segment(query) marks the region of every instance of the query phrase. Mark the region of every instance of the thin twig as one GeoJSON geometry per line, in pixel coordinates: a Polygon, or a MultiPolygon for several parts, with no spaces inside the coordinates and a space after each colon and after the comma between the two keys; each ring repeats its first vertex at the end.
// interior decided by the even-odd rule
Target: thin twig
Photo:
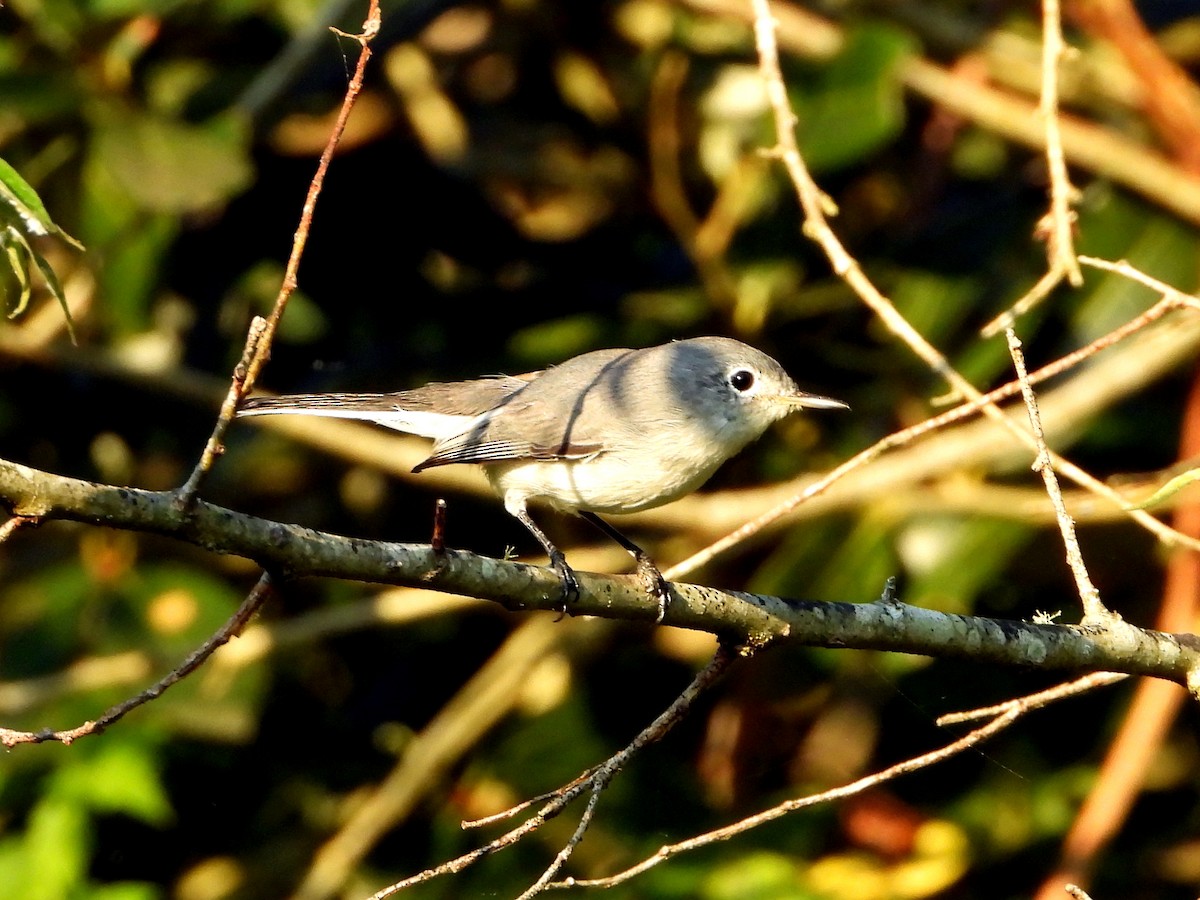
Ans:
{"type": "MultiPolygon", "coordinates": [[[[1129,821],[1133,808],[1146,788],[1149,772],[1161,757],[1162,750],[1187,698],[1179,691],[1156,680],[1144,680],[1137,684],[1118,728],[1112,736],[1093,781],[1059,847],[1057,865],[1043,876],[1039,889],[1029,895],[1035,900],[1058,900],[1064,882],[1087,883],[1105,855],[1105,851],[1129,821]]],[[[1167,563],[1155,626],[1163,630],[1194,631],[1200,606],[1200,556],[1192,552],[1173,553],[1167,563]]],[[[1200,453],[1200,372],[1194,370],[1180,426],[1177,458],[1186,465],[1200,453]]],[[[1200,503],[1193,500],[1175,508],[1173,526],[1186,533],[1200,536],[1200,503]]]]}
{"type": "Polygon", "coordinates": [[[341,36],[359,42],[360,52],[354,74],[347,87],[339,113],[321,156],[306,197],[281,286],[270,314],[264,322],[257,320],[253,323],[246,344],[249,360],[244,359],[233,379],[232,386],[196,467],[178,493],[178,502],[185,507],[195,498],[201,482],[223,451],[224,436],[234,416],[237,404],[256,384],[260,373],[270,356],[271,345],[280,321],[290,298],[298,286],[298,270],[309,236],[313,214],[331,161],[363,83],[367,64],[371,56],[370,42],[378,33],[381,23],[378,0],[369,0],[369,7],[361,35],[350,35],[335,29],[329,29],[341,36]]]}
{"type": "Polygon", "coordinates": [[[1042,119],[1045,138],[1045,150],[1050,186],[1050,208],[1038,223],[1037,233],[1046,240],[1048,269],[1035,285],[1009,309],[984,326],[980,333],[987,338],[1014,325],[1016,320],[1042,301],[1065,278],[1075,287],[1082,285],[1082,274],[1074,251],[1073,232],[1076,216],[1071,206],[1079,194],[1070,182],[1064,156],[1059,116],[1058,87],[1059,65],[1066,52],[1062,32],[1059,0],[1043,0],[1042,80],[1038,115],[1042,119]]]}
{"type": "Polygon", "coordinates": [[[1125,260],[1112,261],[1100,258],[1082,255],[1077,258],[1082,264],[1117,274],[1144,285],[1159,294],[1165,299],[1183,305],[1200,308],[1200,297],[1183,292],[1141,271],[1125,260]]]}
{"type": "Polygon", "coordinates": [[[809,796],[791,799],[724,827],[675,843],[662,846],[657,852],[626,869],[605,877],[592,879],[570,879],[550,884],[549,888],[588,887],[611,887],[624,882],[677,855],[726,840],[798,810],[855,795],[901,776],[939,763],[985,741],[1016,722],[1021,716],[1056,701],[1081,692],[1074,682],[1010,701],[995,707],[996,715],[991,721],[943,747],[904,761],[840,787],[809,796]]]}
{"type": "MultiPolygon", "coordinates": [[[[1133,137],[1125,137],[1114,129],[1079,117],[1063,114],[1059,116],[1064,154],[1072,165],[1094,173],[1142,195],[1151,202],[1194,223],[1200,222],[1200,179],[1153,148],[1133,137]]],[[[1006,89],[958,74],[954,69],[941,66],[915,54],[900,62],[896,76],[906,89],[933,105],[962,117],[1012,143],[1038,151],[1045,149],[1046,135],[1037,115],[1037,107],[1023,96],[1006,89]]],[[[781,37],[788,50],[813,59],[828,60],[845,45],[845,32],[828,20],[790,3],[778,4],[781,37]]],[[[677,0],[704,15],[719,15],[752,22],[755,13],[743,0],[677,0]]]]}
{"type": "Polygon", "coordinates": [[[247,392],[246,382],[250,364],[257,355],[266,332],[266,320],[256,315],[250,323],[242,355],[232,374],[231,382],[220,408],[216,427],[206,443],[199,461],[182,487],[178,491],[176,501],[181,509],[186,508],[195,500],[201,482],[224,451],[223,434],[236,414],[236,410],[241,399],[247,392]]]}
{"type": "Polygon", "coordinates": [[[353,803],[336,830],[313,855],[292,896],[299,898],[331,897],[340,891],[357,867],[392,827],[405,818],[431,789],[451,778],[454,766],[481,737],[511,712],[515,701],[537,664],[565,643],[564,630],[581,640],[605,630],[605,622],[576,620],[565,626],[554,626],[548,617],[532,616],[515,628],[503,643],[406,746],[405,752],[390,772],[353,803]]]}
{"type": "MultiPolygon", "coordinates": [[[[514,844],[560,813],[567,805],[587,791],[601,792],[616,774],[644,747],[658,741],[685,716],[700,695],[719,680],[738,657],[740,652],[722,647],[673,703],[623,749],[593,769],[587,778],[576,779],[552,795],[552,799],[535,814],[514,828],[480,848],[388,886],[373,894],[368,900],[383,900],[412,885],[429,881],[439,876],[458,872],[487,856],[514,844]]],[[[743,651],[740,655],[749,655],[749,651],[743,651]]]]}
{"type": "Polygon", "coordinates": [[[1074,522],[1066,510],[1057,478],[1052,467],[1035,395],[1029,381],[1020,341],[1011,327],[1006,332],[1007,343],[1021,387],[1037,449],[1037,453],[1032,468],[1042,476],[1049,497],[1054,509],[1066,550],[1066,560],[1073,574],[1083,607],[1085,624],[1106,625],[1115,617],[1102,603],[1098,590],[1091,580],[1078,543],[1074,522]]]}
{"type": "MultiPolygon", "coordinates": [[[[1163,299],[1177,306],[1200,309],[1200,297],[1185,293],[1150,276],[1123,260],[1115,262],[1083,255],[1075,257],[1080,264],[1121,275],[1149,287],[1159,293],[1163,299]]],[[[1043,297],[1038,292],[1042,290],[1049,291],[1061,281],[1064,272],[1051,270],[1036,285],[1008,311],[995,318],[981,329],[981,334],[986,337],[998,334],[1043,297]]]]}
{"type": "Polygon", "coordinates": [[[566,863],[575,849],[582,840],[593,819],[600,799],[611,778],[602,782],[592,781],[588,801],[577,825],[571,836],[557,854],[552,862],[543,872],[536,882],[520,895],[516,900],[527,900],[543,892],[566,863]]]}
{"type": "MultiPolygon", "coordinates": [[[[834,209],[833,204],[814,182],[799,152],[794,132],[796,117],[790,105],[781,72],[775,36],[775,25],[767,0],[753,0],[756,42],[761,72],[775,118],[777,146],[772,152],[781,159],[791,179],[804,213],[803,233],[821,247],[835,273],[872,309],[885,325],[937,374],[943,378],[963,397],[980,402],[982,413],[1007,430],[1016,440],[1037,451],[1036,441],[1031,433],[1004,414],[950,364],[943,354],[926,341],[879,291],[834,234],[826,218],[834,209]]],[[[1049,458],[1056,471],[1095,494],[1123,507],[1125,503],[1117,492],[1074,464],[1051,451],[1049,458]]],[[[1128,510],[1130,517],[1164,540],[1190,543],[1191,539],[1181,535],[1142,510],[1128,510]]]]}
{"type": "Polygon", "coordinates": [[[250,619],[272,593],[273,583],[269,574],[264,573],[251,591],[224,625],[186,658],[181,664],[149,688],[111,708],[98,718],[71,729],[55,731],[24,732],[0,728],[0,743],[7,748],[24,743],[39,743],[53,741],[69,744],[81,737],[99,733],[138,707],[156,698],[202,665],[215,650],[240,633],[250,619]]]}
{"type": "Polygon", "coordinates": [[[557,796],[562,792],[591,779],[598,769],[598,765],[586,770],[571,781],[554,789],[527,799],[497,813],[476,819],[460,821],[460,827],[465,830],[479,828],[512,818],[524,810],[539,803],[543,803],[557,796]]]}
{"type": "Polygon", "coordinates": [[[980,329],[980,335],[985,338],[993,337],[1014,324],[1016,320],[1045,299],[1062,281],[1065,275],[1063,268],[1052,263],[1050,267],[1026,293],[1013,303],[1011,307],[992,319],[980,329]]]}
{"type": "MultiPolygon", "coordinates": [[[[675,579],[694,571],[786,515],[800,505],[823,493],[837,481],[889,451],[912,443],[923,436],[978,413],[985,407],[1015,396],[1021,391],[1020,381],[1014,379],[1000,387],[938,415],[885,437],[808,485],[802,490],[689,557],[663,574],[669,579],[675,579]]],[[[1200,299],[1168,288],[1172,293],[1143,313],[1108,333],[1029,374],[1029,384],[1037,384],[1064,372],[1099,352],[1116,344],[1174,310],[1188,308],[1200,311],[1200,299]]],[[[1152,524],[1143,523],[1165,543],[1200,550],[1200,540],[1181,533],[1147,514],[1152,524]]],[[[1116,492],[1112,491],[1115,509],[1128,510],[1129,503],[1116,492]]],[[[1081,261],[1091,260],[1081,256],[1081,261]]]]}
{"type": "Polygon", "coordinates": [[[14,515],[0,525],[0,543],[4,542],[21,527],[32,526],[39,524],[39,518],[34,516],[14,515]]]}
{"type": "Polygon", "coordinates": [[[323,6],[301,27],[293,32],[286,46],[265,65],[256,72],[252,81],[241,92],[232,104],[233,110],[258,125],[266,112],[272,109],[281,96],[307,71],[315,56],[325,48],[331,23],[344,20],[358,0],[324,0],[323,6]]]}
{"type": "MultiPolygon", "coordinates": [[[[309,647],[327,637],[364,630],[407,625],[439,616],[489,611],[489,606],[474,600],[425,589],[395,588],[352,603],[326,606],[267,624],[255,622],[240,634],[237,643],[226,644],[209,665],[227,674],[242,670],[274,654],[293,647],[309,647]]],[[[55,672],[29,678],[0,682],[0,715],[22,713],[61,697],[122,686],[142,681],[155,669],[153,654],[146,650],[128,650],[106,655],[86,656],[55,672]]]]}
{"type": "Polygon", "coordinates": [[[1008,700],[1001,703],[965,711],[945,714],[937,718],[936,725],[943,726],[993,717],[1002,714],[1016,702],[1040,706],[1125,680],[1130,676],[1121,673],[1097,672],[1055,686],[1017,700],[1008,700]]]}
{"type": "Polygon", "coordinates": [[[444,499],[438,498],[435,502],[433,523],[430,543],[433,551],[438,554],[445,552],[445,532],[446,526],[447,504],[444,499]]]}
{"type": "Polygon", "coordinates": [[[1061,13],[1059,0],[1043,0],[1043,37],[1042,82],[1039,114],[1043,117],[1046,140],[1046,156],[1050,181],[1050,208],[1046,222],[1048,258],[1051,271],[1062,270],[1071,284],[1076,287],[1082,284],[1082,274],[1074,252],[1073,230],[1076,217],[1071,207],[1078,193],[1070,181],[1064,156],[1059,115],[1058,90],[1058,72],[1061,61],[1066,52],[1061,25],[1061,13]]]}

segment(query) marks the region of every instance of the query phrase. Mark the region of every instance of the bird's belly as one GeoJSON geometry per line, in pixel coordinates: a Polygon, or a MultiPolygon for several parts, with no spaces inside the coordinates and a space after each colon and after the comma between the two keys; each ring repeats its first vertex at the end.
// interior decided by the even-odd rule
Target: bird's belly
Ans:
{"type": "Polygon", "coordinates": [[[516,493],[533,500],[539,500],[567,511],[583,510],[599,513],[629,513],[662,505],[693,491],[709,478],[717,465],[663,467],[656,464],[633,466],[618,456],[601,454],[590,459],[549,461],[524,460],[487,466],[485,471],[495,490],[503,496],[516,493]]]}

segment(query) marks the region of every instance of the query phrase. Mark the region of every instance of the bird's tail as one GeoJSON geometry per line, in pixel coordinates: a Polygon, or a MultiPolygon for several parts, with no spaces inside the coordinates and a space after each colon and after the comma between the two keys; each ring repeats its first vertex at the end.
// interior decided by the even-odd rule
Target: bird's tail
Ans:
{"type": "Polygon", "coordinates": [[[237,414],[245,417],[286,414],[339,418],[372,422],[402,432],[437,439],[460,432],[467,417],[424,410],[405,409],[402,403],[402,394],[366,394],[326,393],[322,394],[304,394],[254,398],[244,401],[237,414]]]}

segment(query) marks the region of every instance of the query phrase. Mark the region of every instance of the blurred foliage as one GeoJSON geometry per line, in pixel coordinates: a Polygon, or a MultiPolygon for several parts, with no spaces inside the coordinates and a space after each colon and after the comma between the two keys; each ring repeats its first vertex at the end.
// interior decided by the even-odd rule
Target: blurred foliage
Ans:
{"type": "MultiPolygon", "coordinates": [[[[809,388],[850,401],[852,415],[798,418],[783,425],[717,475],[714,489],[752,485],[830,466],[897,428],[925,417],[943,384],[869,316],[802,235],[795,199],[782,171],[759,153],[773,140],[748,26],[663,0],[436,2],[389,0],[367,82],[317,208],[310,245],[265,378],[273,390],[378,389],[545,366],[580,351],[711,333],[734,333],[775,355],[809,388]]],[[[307,187],[358,51],[326,26],[356,32],[366,5],[305,0],[12,0],[0,8],[0,287],[9,321],[0,322],[0,456],[67,474],[164,490],[178,485],[198,454],[250,318],[272,305],[307,187]],[[80,348],[64,346],[59,304],[71,304],[80,348]]],[[[241,666],[210,665],[98,738],[10,751],[0,769],[0,898],[263,898],[289,896],[323,842],[522,618],[482,610],[387,627],[318,630],[322,614],[353,613],[375,590],[357,584],[293,584],[266,617],[300,636],[241,666]]],[[[1032,34],[1031,7],[942,1],[920,5],[838,4],[846,43],[832,60],[785,58],[785,73],[807,159],[840,209],[838,233],[906,317],[978,385],[1002,382],[1011,365],[1001,340],[981,341],[977,329],[1037,281],[1045,259],[1032,235],[1047,202],[1040,160],[964,120],[952,122],[902,90],[897,71],[922,51],[945,63],[986,49],[988,34],[1032,34]]],[[[605,896],[679,898],[1021,897],[1046,873],[1122,710],[1110,692],[1030,719],[983,750],[838,806],[812,809],[655,869],[605,896]]],[[[619,776],[571,863],[573,875],[597,875],[771,802],[846,781],[945,741],[935,716],[1040,688],[1049,676],[918,658],[782,647],[742,667],[693,717],[619,776]]],[[[150,537],[59,525],[19,530],[0,549],[0,720],[7,728],[71,727],[137,691],[211,633],[255,581],[251,566],[150,537]]],[[[925,509],[920,497],[1035,483],[1024,466],[990,473],[966,460],[943,481],[800,524],[709,567],[702,581],[806,597],[869,601],[895,573],[908,602],[946,611],[1025,618],[1073,604],[1056,534],[1041,521],[925,509]]],[[[369,855],[344,896],[356,896],[480,843],[457,823],[558,785],[621,746],[678,693],[711,645],[632,626],[546,662],[509,715],[369,855]]],[[[425,540],[431,492],[239,425],[205,496],[255,514],[378,539],[425,540]]],[[[1194,711],[1161,746],[1150,783],[1099,871],[1095,898],[1194,897],[1200,878],[1194,711]]],[[[1141,199],[1080,171],[1080,251],[1129,262],[1187,291],[1196,289],[1200,233],[1141,199]]],[[[1188,373],[1178,373],[1119,406],[1083,417],[1065,450],[1101,478],[1173,464],[1188,373]]],[[[1031,364],[1048,361],[1138,314],[1152,301],[1125,281],[1090,274],[1082,290],[1058,292],[1020,323],[1031,364]]],[[[1135,623],[1153,620],[1162,566],[1147,535],[1122,523],[1083,529],[1084,551],[1108,603],[1135,623]]],[[[530,884],[571,832],[567,816],[533,839],[467,872],[410,892],[415,897],[512,896],[530,884]]],[[[451,498],[450,542],[486,553],[535,549],[493,501],[451,498]]],[[[1109,126],[1143,130],[1135,112],[1109,97],[1100,107],[1109,126]]],[[[1185,3],[1171,43],[1184,59],[1198,21],[1185,3]]],[[[646,535],[667,562],[692,546],[687,535],[646,535]]],[[[591,537],[571,522],[552,522],[560,539],[591,537]]]]}

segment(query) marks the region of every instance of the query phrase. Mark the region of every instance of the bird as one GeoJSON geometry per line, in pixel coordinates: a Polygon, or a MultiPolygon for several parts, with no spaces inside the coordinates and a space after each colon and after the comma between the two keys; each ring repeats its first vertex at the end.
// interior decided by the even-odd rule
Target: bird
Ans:
{"type": "Polygon", "coordinates": [[[782,418],[799,409],[845,409],[846,402],[802,391],[777,360],[733,338],[707,335],[638,349],[618,348],[589,351],[543,370],[518,376],[500,375],[456,382],[435,382],[410,390],[386,393],[322,393],[250,398],[239,408],[239,417],[291,414],[362,420],[434,440],[430,455],[413,472],[451,464],[479,464],[504,506],[541,544],[561,582],[561,611],[579,596],[579,583],[567,559],[529,515],[528,506],[533,501],[584,518],[632,554],[644,589],[658,604],[657,622],[663,621],[670,599],[670,587],[648,553],[600,516],[654,508],[691,493],[707,481],[720,466],[782,418]]]}

